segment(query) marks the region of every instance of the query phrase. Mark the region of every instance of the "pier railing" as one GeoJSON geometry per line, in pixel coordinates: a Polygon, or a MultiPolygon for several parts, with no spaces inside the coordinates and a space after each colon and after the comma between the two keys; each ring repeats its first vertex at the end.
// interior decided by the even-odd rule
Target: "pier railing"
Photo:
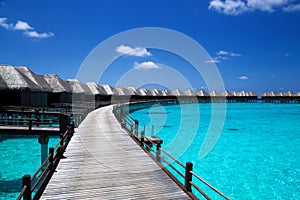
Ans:
{"type": "Polygon", "coordinates": [[[60,159],[64,158],[63,154],[74,133],[74,125],[72,124],[68,126],[66,131],[60,135],[60,139],[54,147],[49,148],[49,154],[47,158],[45,159],[41,165],[32,176],[28,174],[24,175],[22,178],[22,188],[21,192],[17,198],[17,200],[19,200],[23,198],[23,200],[32,200],[30,199],[36,200],[40,198],[55,170],[60,160],[60,159]]]}
{"type": "Polygon", "coordinates": [[[121,124],[122,128],[124,128],[129,134],[161,168],[161,169],[165,171],[167,175],[181,187],[191,198],[196,199],[200,199],[199,194],[203,197],[208,200],[212,198],[205,192],[204,192],[201,186],[205,186],[217,195],[227,200],[231,199],[225,195],[202,178],[193,171],[193,163],[187,161],[185,165],[179,161],[166,151],[160,147],[163,142],[160,138],[155,136],[147,137],[145,135],[145,128],[139,132],[139,124],[138,120],[134,119],[125,111],[129,105],[122,105],[114,106],[113,111],[115,116],[121,124]],[[197,192],[192,191],[193,187],[197,192]]]}
{"type": "Polygon", "coordinates": [[[28,133],[35,134],[39,132],[34,132],[31,130],[39,130],[45,128],[49,128],[54,131],[57,131],[57,133],[52,133],[56,135],[60,132],[64,132],[69,124],[73,122],[76,127],[81,123],[86,116],[90,109],[72,111],[67,113],[63,112],[56,112],[48,111],[45,109],[37,110],[26,108],[10,107],[5,109],[0,110],[0,126],[2,131],[7,133],[11,131],[12,132],[16,133],[16,130],[20,130],[19,132],[24,135],[24,131],[30,131],[28,133]]]}

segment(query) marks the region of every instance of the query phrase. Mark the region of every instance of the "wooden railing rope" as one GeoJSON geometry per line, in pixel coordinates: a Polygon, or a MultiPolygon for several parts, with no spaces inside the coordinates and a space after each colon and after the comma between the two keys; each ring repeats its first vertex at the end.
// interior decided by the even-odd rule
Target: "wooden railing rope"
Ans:
{"type": "Polygon", "coordinates": [[[176,159],[171,155],[160,147],[162,142],[160,139],[154,142],[147,137],[145,137],[145,127],[140,133],[141,136],[139,137],[138,127],[139,123],[138,120],[132,118],[129,114],[125,115],[123,106],[130,106],[128,105],[119,105],[113,107],[113,112],[121,124],[123,128],[125,128],[134,139],[137,140],[139,145],[146,150],[154,154],[149,154],[158,163],[164,162],[169,167],[181,177],[184,179],[184,183],[181,183],[173,174],[172,176],[180,182],[185,190],[186,190],[188,194],[192,194],[192,198],[199,199],[197,198],[191,188],[195,188],[205,199],[210,200],[211,198],[193,181],[193,177],[194,177],[207,186],[222,197],[227,200],[229,200],[229,198],[211,185],[199,176],[193,171],[193,165],[191,162],[187,162],[185,165],[176,159]],[[174,162],[185,171],[185,175],[178,169],[174,166],[174,162]],[[168,157],[166,158],[160,154],[163,154],[168,157]],[[156,145],[156,150],[152,148],[156,145]],[[128,124],[130,128],[127,128],[127,124],[128,124]],[[172,161],[170,163],[168,159],[172,161]]]}

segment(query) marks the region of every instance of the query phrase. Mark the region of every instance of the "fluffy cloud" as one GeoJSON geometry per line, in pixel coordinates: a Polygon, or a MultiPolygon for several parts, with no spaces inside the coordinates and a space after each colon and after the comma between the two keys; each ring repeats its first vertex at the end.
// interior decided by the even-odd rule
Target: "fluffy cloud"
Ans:
{"type": "Polygon", "coordinates": [[[281,7],[287,4],[290,0],[248,0],[247,3],[247,5],[250,9],[255,10],[259,10],[263,11],[274,12],[276,8],[281,7]]]}
{"type": "Polygon", "coordinates": [[[248,80],[249,78],[250,77],[244,75],[244,76],[237,77],[239,78],[237,79],[244,80],[248,80]]]}
{"type": "Polygon", "coordinates": [[[294,4],[288,5],[288,6],[283,8],[283,11],[288,12],[295,12],[300,11],[300,3],[298,4],[294,4]]]}
{"type": "Polygon", "coordinates": [[[15,24],[11,23],[7,23],[7,18],[0,18],[0,26],[1,26],[6,29],[9,30],[19,31],[23,31],[24,35],[31,38],[39,38],[37,39],[53,37],[54,35],[54,34],[50,32],[46,33],[47,32],[41,33],[40,33],[34,30],[34,28],[30,26],[27,22],[19,20],[15,24]]]}
{"type": "Polygon", "coordinates": [[[298,4],[295,5],[291,4],[292,0],[211,0],[210,2],[209,9],[214,10],[215,10],[220,13],[228,15],[239,15],[246,12],[249,12],[257,10],[269,12],[273,12],[277,9],[281,9],[288,12],[299,11],[300,9],[300,5],[298,4]]]}
{"type": "Polygon", "coordinates": [[[11,25],[6,22],[7,20],[7,18],[0,18],[0,26],[1,26],[6,29],[10,29],[11,25]]]}
{"type": "Polygon", "coordinates": [[[206,61],[206,63],[220,63],[222,59],[223,60],[229,60],[229,57],[238,57],[242,55],[237,53],[236,53],[223,50],[218,50],[220,51],[216,52],[216,56],[215,57],[211,59],[206,61]]]}
{"type": "Polygon", "coordinates": [[[158,69],[162,68],[153,62],[151,61],[145,61],[147,62],[137,63],[139,62],[134,62],[133,67],[135,68],[133,69],[144,70],[154,69],[158,69]]]}
{"type": "Polygon", "coordinates": [[[227,0],[223,1],[219,0],[213,0],[210,2],[209,9],[213,9],[220,13],[223,13],[229,15],[238,15],[242,13],[247,11],[248,9],[248,8],[244,2],[240,0],[227,0]]]}
{"type": "Polygon", "coordinates": [[[41,38],[39,39],[52,37],[55,35],[51,32],[47,33],[39,33],[35,31],[27,31],[23,33],[25,34],[25,35],[32,38],[41,38]]]}
{"type": "Polygon", "coordinates": [[[14,25],[13,29],[16,30],[24,30],[25,31],[34,29],[26,22],[18,20],[16,24],[14,25]]]}
{"type": "Polygon", "coordinates": [[[207,60],[204,62],[209,63],[218,63],[222,62],[218,59],[209,59],[211,60],[207,60]]]}
{"type": "Polygon", "coordinates": [[[146,48],[141,47],[137,47],[133,48],[129,46],[123,45],[123,44],[119,46],[114,50],[117,52],[124,55],[132,56],[143,57],[150,56],[153,55],[149,52],[148,52],[146,48]]]}
{"type": "Polygon", "coordinates": [[[237,57],[242,55],[240,54],[239,54],[232,52],[228,52],[223,50],[219,50],[216,54],[219,56],[228,56],[237,57]]]}

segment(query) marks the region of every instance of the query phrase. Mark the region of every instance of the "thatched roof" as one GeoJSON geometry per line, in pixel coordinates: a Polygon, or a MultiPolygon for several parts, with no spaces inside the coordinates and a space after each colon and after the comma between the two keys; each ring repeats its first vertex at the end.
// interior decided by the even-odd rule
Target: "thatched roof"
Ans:
{"type": "Polygon", "coordinates": [[[169,91],[167,90],[162,90],[160,91],[162,96],[168,96],[169,95],[169,91]]]}
{"type": "Polygon", "coordinates": [[[162,92],[157,89],[154,89],[150,90],[151,97],[152,96],[162,96],[162,92]]]}
{"type": "Polygon", "coordinates": [[[99,94],[103,95],[105,92],[102,87],[101,89],[98,84],[94,82],[87,82],[86,84],[89,89],[92,93],[94,95],[101,95],[99,94]]]}
{"type": "Polygon", "coordinates": [[[72,90],[69,84],[68,84],[58,76],[55,74],[45,74],[44,77],[45,79],[52,89],[52,92],[55,93],[60,93],[64,92],[71,93],[72,91],[72,90]]]}
{"type": "Polygon", "coordinates": [[[18,70],[17,71],[16,67],[9,65],[0,65],[0,75],[2,79],[6,84],[6,89],[4,90],[24,90],[28,89],[28,90],[37,92],[41,92],[43,91],[41,87],[39,86],[32,80],[28,77],[26,76],[18,70]]]}
{"type": "Polygon", "coordinates": [[[283,96],[287,97],[296,96],[296,94],[292,93],[294,92],[288,91],[286,92],[281,92],[280,91],[279,96],[283,96]]]}
{"type": "Polygon", "coordinates": [[[215,90],[214,90],[210,92],[210,96],[221,96],[223,95],[219,93],[215,90]]]}
{"type": "Polygon", "coordinates": [[[278,96],[278,94],[277,94],[273,91],[269,92],[266,92],[261,95],[267,97],[273,96],[272,97],[278,96]]]}
{"type": "Polygon", "coordinates": [[[143,96],[147,96],[151,95],[149,91],[148,90],[144,88],[141,88],[137,90],[137,95],[143,96]]]}
{"type": "Polygon", "coordinates": [[[184,94],[180,89],[177,89],[173,90],[173,91],[169,93],[169,95],[174,96],[183,96],[184,94]]]}
{"type": "Polygon", "coordinates": [[[106,84],[105,85],[101,85],[98,87],[102,88],[106,96],[107,95],[113,95],[113,90],[111,86],[106,84]]]}
{"type": "Polygon", "coordinates": [[[7,89],[7,84],[6,83],[1,76],[0,74],[0,90],[4,90],[7,89]]]}
{"type": "Polygon", "coordinates": [[[248,92],[249,96],[256,97],[257,97],[257,94],[254,92],[250,92],[252,91],[248,92]]]}
{"type": "Polygon", "coordinates": [[[44,78],[43,76],[38,75],[34,73],[26,67],[24,66],[19,66],[14,68],[29,79],[41,88],[43,92],[52,92],[52,89],[48,83],[44,78]]]}
{"type": "Polygon", "coordinates": [[[127,95],[126,89],[120,86],[116,86],[113,90],[113,94],[115,95],[124,96],[122,95],[127,95]]]}
{"type": "Polygon", "coordinates": [[[232,93],[227,90],[226,90],[220,94],[223,96],[230,97],[230,96],[234,96],[232,93]]]}
{"type": "Polygon", "coordinates": [[[197,95],[198,96],[207,97],[210,95],[208,93],[203,90],[201,90],[196,93],[197,95]]]}
{"type": "Polygon", "coordinates": [[[189,89],[185,91],[184,94],[184,95],[189,96],[195,96],[196,94],[193,90],[189,89]]]}
{"type": "Polygon", "coordinates": [[[136,89],[133,87],[128,87],[127,90],[128,94],[131,95],[136,95],[137,93],[136,89]]]}
{"type": "Polygon", "coordinates": [[[79,80],[75,79],[69,79],[66,81],[70,86],[71,88],[73,93],[78,94],[94,95],[93,94],[92,92],[86,84],[80,82],[79,80]]]}

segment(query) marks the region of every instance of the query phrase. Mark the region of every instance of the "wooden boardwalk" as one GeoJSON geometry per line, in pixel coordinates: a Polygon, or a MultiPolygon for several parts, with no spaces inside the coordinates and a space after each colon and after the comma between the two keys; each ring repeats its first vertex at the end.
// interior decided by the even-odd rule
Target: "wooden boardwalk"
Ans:
{"type": "Polygon", "coordinates": [[[112,114],[112,106],[107,106],[99,109],[90,113],[78,128],[67,148],[65,154],[67,158],[60,161],[57,169],[50,181],[41,199],[138,199],[190,199],[188,195],[167,176],[158,166],[121,128],[119,124],[112,114]]]}

